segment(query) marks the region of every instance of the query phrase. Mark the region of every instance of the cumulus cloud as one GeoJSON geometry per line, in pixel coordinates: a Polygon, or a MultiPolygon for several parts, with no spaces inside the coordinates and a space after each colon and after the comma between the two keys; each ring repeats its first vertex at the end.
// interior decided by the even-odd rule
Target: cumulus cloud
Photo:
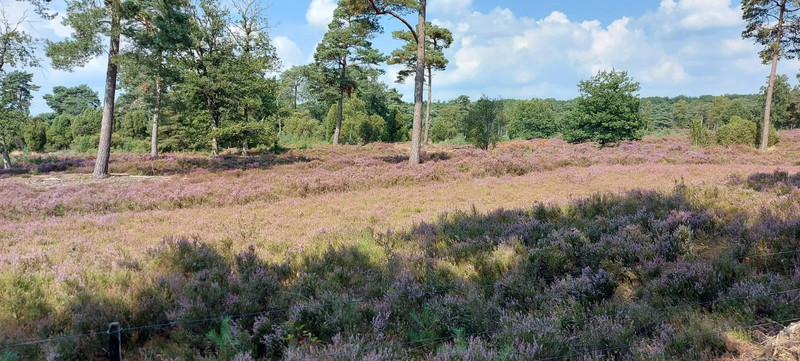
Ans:
{"type": "MultiPolygon", "coordinates": [[[[447,70],[438,74],[438,93],[441,99],[464,93],[475,97],[485,92],[490,95],[516,98],[573,96],[577,94],[577,83],[600,70],[615,69],[626,71],[642,84],[642,93],[646,95],[754,92],[761,84],[761,78],[753,76],[765,70],[757,64],[757,47],[740,37],[742,25],[740,8],[729,0],[662,0],[657,8],[637,16],[622,17],[605,23],[595,20],[572,20],[567,11],[553,11],[540,17],[518,16],[512,9],[499,7],[486,11],[474,11],[433,21],[452,30],[455,40],[453,47],[445,52],[450,62],[447,70]],[[750,74],[748,80],[731,81],[731,74],[750,74]]],[[[795,66],[786,61],[785,67],[795,66]]]]}
{"type": "Polygon", "coordinates": [[[284,69],[289,68],[293,66],[305,64],[306,60],[297,44],[286,36],[277,36],[272,39],[277,53],[282,62],[284,69]]]}
{"type": "Polygon", "coordinates": [[[325,28],[332,20],[334,11],[336,7],[336,2],[333,0],[312,0],[310,3],[306,13],[306,19],[309,25],[319,28],[325,28]]]}

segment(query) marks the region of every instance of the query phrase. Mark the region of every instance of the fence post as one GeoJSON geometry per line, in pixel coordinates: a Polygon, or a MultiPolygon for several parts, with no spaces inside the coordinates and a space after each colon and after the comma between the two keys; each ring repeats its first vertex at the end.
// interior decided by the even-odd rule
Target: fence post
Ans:
{"type": "Polygon", "coordinates": [[[119,322],[113,322],[109,324],[109,351],[110,361],[122,361],[121,342],[121,337],[120,326],[119,322]]]}

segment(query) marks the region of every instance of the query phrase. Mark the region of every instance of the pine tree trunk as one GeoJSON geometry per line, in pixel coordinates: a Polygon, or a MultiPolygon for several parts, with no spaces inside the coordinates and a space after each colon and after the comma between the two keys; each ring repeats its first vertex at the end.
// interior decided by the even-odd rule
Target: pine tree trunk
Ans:
{"type": "Polygon", "coordinates": [[[158,157],[158,129],[160,120],[161,110],[161,97],[162,93],[161,82],[157,77],[156,82],[155,106],[152,123],[151,143],[151,147],[150,156],[154,158],[158,157]]]}
{"type": "Polygon", "coordinates": [[[429,144],[430,119],[431,108],[432,96],[432,67],[428,65],[428,97],[426,111],[425,127],[424,136],[424,144],[429,144]]]}
{"type": "Polygon", "coordinates": [[[333,144],[339,145],[339,140],[342,122],[343,116],[343,110],[344,90],[340,90],[340,94],[337,106],[337,118],[333,138],[333,144]]]}
{"type": "Polygon", "coordinates": [[[413,121],[411,152],[409,159],[409,164],[419,164],[421,161],[420,157],[421,147],[421,136],[423,93],[424,84],[425,56],[426,22],[426,0],[419,0],[419,10],[417,30],[417,56],[415,82],[415,101],[413,121]]]}
{"type": "Polygon", "coordinates": [[[769,145],[769,139],[771,111],[773,98],[774,86],[777,68],[781,50],[781,44],[783,29],[783,25],[785,10],[785,5],[781,9],[777,26],[778,31],[776,37],[776,43],[777,45],[773,55],[771,71],[770,73],[766,98],[765,107],[765,111],[760,145],[759,149],[762,151],[766,151],[769,145]]]}
{"type": "Polygon", "coordinates": [[[120,27],[119,4],[118,0],[111,0],[111,31],[104,97],[104,103],[97,157],[94,170],[93,177],[98,179],[107,178],[109,175],[109,165],[111,141],[113,127],[117,72],[116,57],[119,53],[120,37],[120,27]]]}
{"type": "Polygon", "coordinates": [[[11,169],[12,164],[11,161],[9,153],[8,146],[6,141],[5,134],[2,134],[2,146],[3,169],[11,169]]]}
{"type": "MultiPolygon", "coordinates": [[[[337,119],[333,139],[333,144],[338,145],[340,136],[343,117],[343,105],[345,89],[340,85],[340,94],[337,107],[337,119]]],[[[345,57],[342,63],[341,75],[341,80],[343,82],[347,75],[347,58],[345,57]]]]}

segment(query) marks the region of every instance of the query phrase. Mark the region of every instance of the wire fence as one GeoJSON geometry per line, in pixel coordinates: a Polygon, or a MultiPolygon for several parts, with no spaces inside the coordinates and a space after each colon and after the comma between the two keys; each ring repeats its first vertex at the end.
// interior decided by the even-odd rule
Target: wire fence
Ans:
{"type": "MultiPolygon", "coordinates": [[[[226,319],[235,320],[245,318],[262,316],[290,311],[291,307],[276,308],[255,312],[225,315],[189,320],[180,320],[163,323],[125,327],[121,327],[115,331],[108,330],[60,336],[0,345],[0,352],[23,347],[55,342],[65,341],[152,329],[163,329],[202,323],[220,321],[226,319]]],[[[661,314],[672,310],[717,304],[721,302],[747,300],[762,296],[777,296],[795,292],[799,293],[798,299],[800,299],[800,288],[797,288],[763,294],[759,296],[721,297],[708,301],[687,303],[656,308],[644,309],[648,312],[661,314]]],[[[384,344],[380,346],[361,348],[360,353],[393,347],[399,348],[408,347],[417,347],[454,340],[457,336],[439,337],[403,342],[384,344]]],[[[540,361],[566,359],[578,356],[626,349],[636,346],[636,344],[589,350],[585,352],[572,353],[533,360],[540,361]]],[[[383,299],[386,295],[358,298],[347,301],[341,301],[319,304],[320,307],[341,306],[366,303],[383,299]]],[[[735,259],[739,260],[755,259],[792,254],[799,254],[800,250],[788,251],[741,256],[735,259]]],[[[625,309],[617,312],[606,314],[595,314],[582,320],[586,322],[599,318],[614,318],[636,311],[632,309],[625,309]]],[[[468,338],[492,335],[509,329],[507,328],[499,328],[462,335],[461,337],[468,338]]],[[[772,325],[800,321],[800,318],[790,319],[744,326],[744,330],[772,325]]],[[[419,293],[419,298],[452,292],[457,289],[451,287],[419,293]]],[[[539,278],[540,281],[550,282],[577,275],[565,275],[560,277],[539,278]]],[[[329,354],[313,355],[313,359],[339,356],[343,356],[342,352],[329,354]]],[[[492,284],[480,286],[486,288],[498,288],[492,284]]]]}

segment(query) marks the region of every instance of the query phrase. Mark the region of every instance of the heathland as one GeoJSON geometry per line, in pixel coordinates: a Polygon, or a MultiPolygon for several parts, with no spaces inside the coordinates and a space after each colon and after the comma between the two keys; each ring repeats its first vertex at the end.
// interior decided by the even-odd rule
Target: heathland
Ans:
{"type": "Polygon", "coordinates": [[[688,359],[758,357],[760,341],[800,318],[800,161],[800,131],[782,131],[780,143],[764,153],[747,146],[695,148],[686,135],[655,137],[603,147],[593,143],[572,145],[558,139],[506,142],[487,152],[466,146],[436,145],[426,147],[421,166],[407,165],[408,144],[375,143],[363,146],[329,146],[249,156],[165,155],[156,159],[138,155],[115,154],[110,165],[112,179],[92,179],[93,158],[75,154],[23,155],[14,170],[0,177],[0,346],[56,337],[50,341],[0,350],[0,357],[86,359],[105,359],[109,322],[120,321],[125,359],[291,359],[295,360],[406,359],[688,359]]]}

